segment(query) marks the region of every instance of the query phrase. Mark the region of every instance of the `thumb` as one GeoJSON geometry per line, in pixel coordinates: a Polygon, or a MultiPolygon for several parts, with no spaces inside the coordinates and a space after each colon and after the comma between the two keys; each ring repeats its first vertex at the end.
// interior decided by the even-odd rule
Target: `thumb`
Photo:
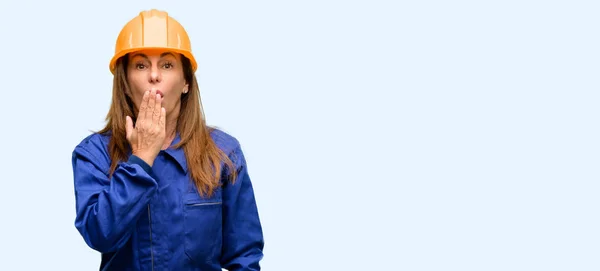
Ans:
{"type": "Polygon", "coordinates": [[[133,122],[130,116],[126,116],[126,138],[129,140],[133,131],[133,122]]]}

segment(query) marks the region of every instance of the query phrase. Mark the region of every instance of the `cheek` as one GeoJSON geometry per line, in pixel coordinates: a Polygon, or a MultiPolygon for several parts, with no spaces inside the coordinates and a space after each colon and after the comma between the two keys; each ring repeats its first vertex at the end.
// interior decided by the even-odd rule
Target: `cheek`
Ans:
{"type": "Polygon", "coordinates": [[[130,96],[133,101],[135,105],[139,107],[140,103],[141,103],[144,93],[144,91],[136,86],[134,83],[130,83],[129,86],[130,96]]]}
{"type": "Polygon", "coordinates": [[[139,106],[139,105],[141,102],[143,97],[143,93],[139,93],[138,91],[132,90],[133,94],[132,92],[133,97],[132,97],[135,104],[139,106]]]}
{"type": "Polygon", "coordinates": [[[162,106],[163,108],[164,106],[167,111],[170,111],[176,108],[177,106],[181,101],[181,96],[176,92],[172,92],[168,94],[170,95],[166,95],[164,99],[163,98],[162,106]]]}
{"type": "Polygon", "coordinates": [[[162,102],[162,107],[166,107],[164,108],[167,109],[167,110],[172,108],[175,103],[176,96],[175,98],[172,93],[171,95],[170,95],[165,97],[162,102]]]}
{"type": "Polygon", "coordinates": [[[131,93],[130,97],[132,100],[134,104],[135,108],[139,110],[139,108],[142,102],[144,92],[140,92],[134,89],[130,89],[131,93]]]}
{"type": "Polygon", "coordinates": [[[141,99],[146,89],[145,85],[140,75],[135,73],[131,74],[128,80],[129,82],[129,88],[131,92],[132,96],[133,96],[137,99],[138,97],[141,101],[141,99]]]}

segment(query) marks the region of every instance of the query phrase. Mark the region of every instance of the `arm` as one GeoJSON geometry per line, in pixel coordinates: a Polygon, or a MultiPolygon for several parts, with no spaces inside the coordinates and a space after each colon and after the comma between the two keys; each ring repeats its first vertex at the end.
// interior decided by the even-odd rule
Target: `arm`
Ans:
{"type": "Polygon", "coordinates": [[[79,146],[73,151],[72,160],[76,201],[76,216],[75,225],[85,241],[91,248],[103,253],[114,251],[123,246],[129,238],[136,222],[140,215],[145,209],[151,197],[157,189],[157,183],[148,164],[136,156],[131,156],[127,163],[120,163],[110,179],[99,165],[99,161],[87,150],[79,146]]]}
{"type": "Polygon", "coordinates": [[[263,256],[264,240],[251,180],[249,176],[245,159],[239,145],[234,152],[234,162],[237,167],[238,176],[234,184],[228,182],[224,184],[223,193],[223,249],[221,261],[222,268],[232,271],[256,271],[260,270],[259,262],[263,256]]]}

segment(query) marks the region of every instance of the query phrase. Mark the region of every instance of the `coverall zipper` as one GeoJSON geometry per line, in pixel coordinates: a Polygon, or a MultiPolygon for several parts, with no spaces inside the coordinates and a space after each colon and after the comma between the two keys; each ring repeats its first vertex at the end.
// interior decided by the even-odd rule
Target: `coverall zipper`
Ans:
{"type": "Polygon", "coordinates": [[[152,236],[152,222],[150,210],[150,204],[148,204],[148,214],[149,220],[150,238],[150,246],[151,258],[151,262],[152,270],[154,270],[154,260],[153,253],[152,236]]]}

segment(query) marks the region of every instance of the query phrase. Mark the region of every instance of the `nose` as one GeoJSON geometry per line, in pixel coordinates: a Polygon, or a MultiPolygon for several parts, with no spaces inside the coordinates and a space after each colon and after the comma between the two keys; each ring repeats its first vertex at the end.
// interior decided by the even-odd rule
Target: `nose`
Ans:
{"type": "Polygon", "coordinates": [[[159,70],[158,67],[152,67],[150,74],[149,82],[152,83],[159,83],[161,80],[161,75],[159,70]]]}

